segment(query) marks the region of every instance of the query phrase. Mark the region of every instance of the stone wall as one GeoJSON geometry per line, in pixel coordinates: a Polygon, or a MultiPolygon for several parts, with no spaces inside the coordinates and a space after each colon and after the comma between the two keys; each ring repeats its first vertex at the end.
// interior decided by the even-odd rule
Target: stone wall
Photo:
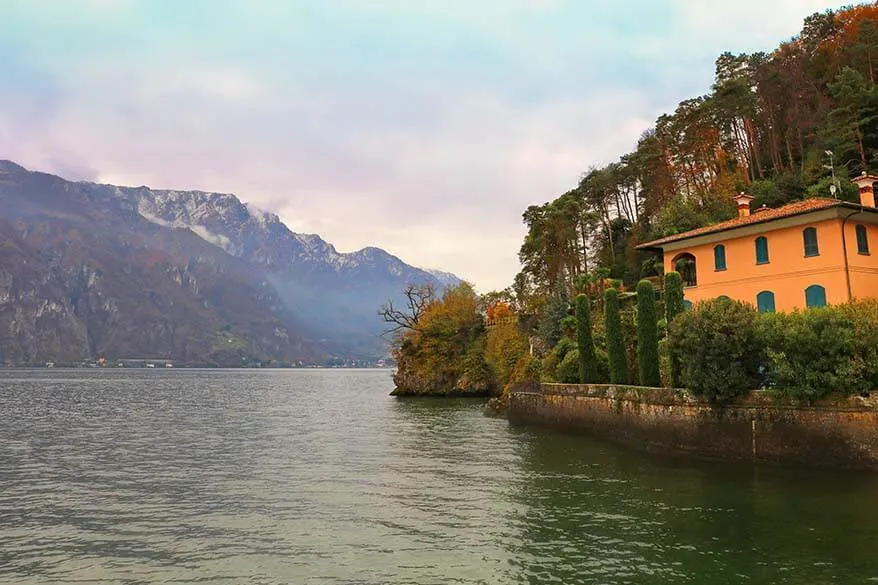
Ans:
{"type": "Polygon", "coordinates": [[[758,392],[745,401],[722,407],[714,407],[699,401],[682,391],[627,386],[542,384],[535,392],[514,392],[509,398],[508,417],[513,424],[540,424],[579,430],[614,441],[650,451],[682,454],[715,459],[750,460],[819,467],[878,470],[878,407],[872,402],[857,398],[808,407],[776,405],[758,392]]]}

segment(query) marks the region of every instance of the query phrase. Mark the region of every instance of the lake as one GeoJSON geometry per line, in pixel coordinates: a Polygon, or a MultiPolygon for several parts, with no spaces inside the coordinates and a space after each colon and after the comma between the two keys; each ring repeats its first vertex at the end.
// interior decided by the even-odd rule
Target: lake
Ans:
{"type": "Polygon", "coordinates": [[[807,471],[692,461],[643,454],[594,439],[547,430],[510,427],[506,421],[482,416],[483,401],[392,398],[389,370],[0,370],[0,582],[7,583],[451,584],[639,583],[878,583],[878,477],[874,474],[807,471]]]}

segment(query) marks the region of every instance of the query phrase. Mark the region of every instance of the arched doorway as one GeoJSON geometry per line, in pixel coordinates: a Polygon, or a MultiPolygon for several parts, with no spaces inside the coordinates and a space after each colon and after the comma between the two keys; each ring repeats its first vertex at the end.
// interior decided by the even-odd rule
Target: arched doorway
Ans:
{"type": "Polygon", "coordinates": [[[678,272],[685,287],[692,287],[697,286],[697,274],[696,259],[694,255],[688,252],[684,252],[674,257],[672,263],[674,270],[678,272]]]}

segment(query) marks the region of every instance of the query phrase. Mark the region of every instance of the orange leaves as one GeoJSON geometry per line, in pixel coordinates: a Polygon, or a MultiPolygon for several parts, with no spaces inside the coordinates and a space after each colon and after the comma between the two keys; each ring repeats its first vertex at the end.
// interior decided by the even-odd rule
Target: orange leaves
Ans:
{"type": "Polygon", "coordinates": [[[486,311],[486,318],[489,323],[493,322],[514,316],[514,312],[511,306],[507,303],[503,301],[497,301],[497,302],[488,307],[486,311]]]}

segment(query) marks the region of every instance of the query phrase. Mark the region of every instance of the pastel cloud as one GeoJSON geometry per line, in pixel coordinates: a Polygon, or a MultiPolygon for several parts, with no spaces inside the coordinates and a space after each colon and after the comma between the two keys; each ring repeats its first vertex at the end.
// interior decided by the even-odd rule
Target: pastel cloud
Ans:
{"type": "Polygon", "coordinates": [[[412,263],[454,271],[487,290],[508,285],[518,268],[517,253],[523,233],[520,216],[526,206],[547,201],[572,186],[587,166],[609,162],[628,150],[660,112],[672,110],[679,100],[708,91],[714,59],[720,51],[768,50],[798,31],[803,18],[830,5],[815,0],[741,1],[727,6],[697,1],[589,2],[570,0],[322,1],[221,3],[216,1],[74,0],[53,3],[50,12],[29,1],[6,0],[0,27],[0,157],[75,178],[128,184],[230,191],[263,208],[277,212],[296,230],[319,233],[344,251],[376,244],[412,263]]]}

